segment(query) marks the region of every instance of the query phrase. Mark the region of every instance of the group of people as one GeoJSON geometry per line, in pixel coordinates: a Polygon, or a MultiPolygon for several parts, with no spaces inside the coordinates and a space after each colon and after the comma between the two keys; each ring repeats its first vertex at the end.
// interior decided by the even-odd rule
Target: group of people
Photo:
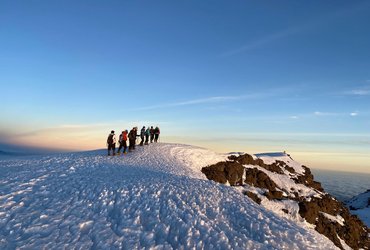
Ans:
{"type": "Polygon", "coordinates": [[[137,137],[141,137],[140,146],[147,145],[149,144],[149,138],[151,144],[154,140],[154,143],[158,142],[159,137],[160,133],[160,130],[158,126],[154,128],[151,126],[151,128],[143,126],[139,134],[138,133],[138,127],[133,127],[130,131],[126,130],[122,131],[119,137],[119,147],[116,153],[116,142],[117,144],[115,132],[113,129],[108,136],[107,140],[108,152],[108,156],[118,154],[119,156],[122,148],[123,148],[122,154],[127,154],[127,147],[129,152],[133,151],[135,149],[136,141],[137,137]],[[127,146],[127,139],[129,142],[129,146],[127,146]]]}

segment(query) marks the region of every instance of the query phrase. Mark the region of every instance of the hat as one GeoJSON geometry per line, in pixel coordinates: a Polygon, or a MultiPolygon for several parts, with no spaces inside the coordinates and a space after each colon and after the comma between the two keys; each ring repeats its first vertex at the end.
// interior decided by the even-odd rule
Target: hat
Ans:
{"type": "Polygon", "coordinates": [[[116,131],[112,130],[111,133],[114,133],[116,131]]]}

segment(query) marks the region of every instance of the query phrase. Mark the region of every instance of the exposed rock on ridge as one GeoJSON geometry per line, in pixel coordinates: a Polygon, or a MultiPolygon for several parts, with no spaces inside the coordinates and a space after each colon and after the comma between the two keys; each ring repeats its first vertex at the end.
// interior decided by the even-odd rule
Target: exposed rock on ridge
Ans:
{"type": "Polygon", "coordinates": [[[325,192],[320,183],[315,181],[310,169],[295,162],[290,156],[278,157],[270,164],[266,164],[262,159],[246,154],[237,156],[232,154],[228,161],[219,163],[203,168],[202,172],[210,179],[224,184],[228,182],[232,185],[241,185],[245,182],[243,193],[260,205],[268,204],[268,200],[275,203],[279,206],[284,206],[283,200],[291,200],[296,202],[298,211],[294,212],[291,207],[285,207],[281,209],[286,216],[298,214],[309,223],[314,225],[316,230],[330,239],[338,248],[345,249],[341,240],[354,249],[370,249],[370,242],[368,236],[369,230],[357,216],[351,215],[348,209],[340,202],[325,192]],[[289,185],[285,184],[289,181],[289,185]]]}

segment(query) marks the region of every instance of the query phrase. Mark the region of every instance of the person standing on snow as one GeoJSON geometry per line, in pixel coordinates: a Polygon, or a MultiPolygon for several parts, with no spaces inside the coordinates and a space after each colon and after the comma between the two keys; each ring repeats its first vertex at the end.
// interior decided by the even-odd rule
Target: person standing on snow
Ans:
{"type": "Polygon", "coordinates": [[[160,130],[158,126],[156,126],[156,128],[154,130],[154,134],[155,136],[154,141],[157,142],[160,134],[160,130]]]}
{"type": "Polygon", "coordinates": [[[135,149],[136,140],[137,132],[137,128],[135,127],[132,129],[131,129],[128,135],[129,141],[129,151],[131,151],[135,149]]]}
{"type": "Polygon", "coordinates": [[[110,134],[108,136],[107,140],[108,152],[108,156],[112,155],[110,153],[111,149],[114,156],[115,155],[115,151],[116,137],[114,133],[114,130],[112,130],[110,134]]]}
{"type": "Polygon", "coordinates": [[[143,126],[142,130],[141,128],[140,137],[141,139],[140,146],[143,146],[145,133],[146,129],[145,131],[145,126],[143,126]]]}
{"type": "Polygon", "coordinates": [[[150,143],[152,143],[154,139],[154,130],[153,126],[151,126],[150,131],[150,143]]]}
{"type": "Polygon", "coordinates": [[[119,156],[121,148],[123,148],[123,152],[121,153],[126,154],[127,154],[126,149],[127,151],[127,138],[128,132],[126,129],[124,132],[123,130],[119,137],[119,141],[120,145],[118,149],[117,153],[119,156]]]}
{"type": "Polygon", "coordinates": [[[150,133],[150,130],[149,125],[145,132],[145,145],[148,145],[150,133]]]}

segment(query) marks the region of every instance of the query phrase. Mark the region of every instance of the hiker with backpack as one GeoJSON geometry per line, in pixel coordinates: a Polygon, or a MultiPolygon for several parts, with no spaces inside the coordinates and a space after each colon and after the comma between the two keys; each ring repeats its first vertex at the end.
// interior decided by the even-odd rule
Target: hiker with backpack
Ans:
{"type": "Polygon", "coordinates": [[[160,132],[160,130],[158,126],[156,126],[155,130],[154,128],[154,133],[155,139],[154,137],[154,142],[157,142],[159,138],[160,132]]]}
{"type": "Polygon", "coordinates": [[[148,127],[145,132],[145,145],[148,145],[150,133],[150,128],[148,127]]]}
{"type": "Polygon", "coordinates": [[[145,131],[145,126],[143,126],[140,133],[141,143],[140,141],[140,146],[143,146],[145,133],[146,129],[145,131]]]}
{"type": "Polygon", "coordinates": [[[129,141],[129,151],[131,151],[135,149],[136,140],[137,134],[137,128],[135,127],[132,129],[131,129],[128,135],[129,141]]]}
{"type": "Polygon", "coordinates": [[[124,132],[123,130],[119,137],[119,142],[120,144],[118,149],[117,154],[120,155],[120,151],[123,147],[123,152],[121,153],[126,154],[127,154],[127,144],[128,132],[126,129],[124,132]]]}
{"type": "Polygon", "coordinates": [[[152,143],[154,139],[154,130],[153,126],[151,126],[150,131],[150,143],[152,143]]]}
{"type": "Polygon", "coordinates": [[[108,152],[108,156],[112,155],[110,153],[111,149],[114,156],[115,155],[115,151],[116,137],[114,133],[115,133],[113,129],[110,134],[108,136],[107,140],[108,152]]]}

